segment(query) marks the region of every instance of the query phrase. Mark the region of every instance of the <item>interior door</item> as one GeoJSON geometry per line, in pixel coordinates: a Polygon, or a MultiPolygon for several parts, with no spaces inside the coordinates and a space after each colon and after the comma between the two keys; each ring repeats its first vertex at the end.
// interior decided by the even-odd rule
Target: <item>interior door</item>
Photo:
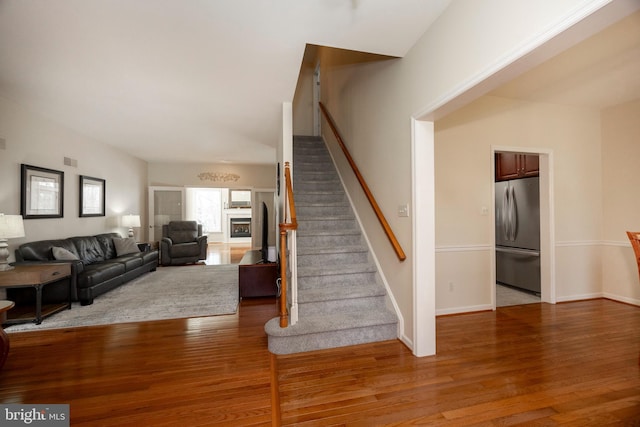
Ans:
{"type": "Polygon", "coordinates": [[[184,189],[179,187],[149,187],[149,232],[150,240],[157,242],[161,240],[162,236],[162,225],[167,224],[171,221],[183,220],[185,214],[184,207],[184,189]]]}

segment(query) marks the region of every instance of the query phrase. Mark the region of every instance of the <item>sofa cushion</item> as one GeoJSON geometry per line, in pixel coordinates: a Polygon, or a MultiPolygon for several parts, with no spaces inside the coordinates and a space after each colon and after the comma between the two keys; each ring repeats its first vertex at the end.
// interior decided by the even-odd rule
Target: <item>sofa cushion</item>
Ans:
{"type": "Polygon", "coordinates": [[[120,238],[121,236],[117,233],[104,233],[95,236],[99,243],[101,247],[104,254],[104,259],[108,260],[116,257],[115,247],[113,242],[113,238],[120,238]]]}
{"type": "Polygon", "coordinates": [[[82,260],[83,264],[87,265],[104,260],[105,259],[103,251],[96,237],[92,236],[80,236],[71,238],[75,246],[80,259],[82,260]]]}
{"type": "Polygon", "coordinates": [[[132,254],[120,256],[113,260],[125,265],[125,269],[127,272],[139,267],[143,265],[143,259],[142,254],[138,253],[139,254],[132,254]]]}
{"type": "Polygon", "coordinates": [[[52,247],[60,247],[68,250],[73,253],[77,253],[73,242],[69,239],[61,239],[59,240],[45,240],[26,243],[20,245],[16,251],[16,257],[17,261],[49,261],[54,260],[52,252],[52,247]]]}
{"type": "Polygon", "coordinates": [[[172,258],[191,257],[196,256],[200,254],[200,245],[196,242],[189,243],[175,244],[171,246],[170,253],[172,258]]]}
{"type": "Polygon", "coordinates": [[[86,265],[84,271],[79,274],[77,278],[77,284],[78,288],[84,288],[91,287],[121,275],[125,273],[125,265],[121,263],[112,261],[110,260],[88,265],[86,265]]]}
{"type": "Polygon", "coordinates": [[[57,247],[56,246],[52,247],[52,255],[55,260],[77,260],[79,259],[77,255],[69,250],[61,247],[57,247]]]}
{"type": "Polygon", "coordinates": [[[113,242],[114,244],[117,257],[122,257],[120,256],[137,253],[141,252],[137,244],[134,238],[113,238],[113,242]]]}

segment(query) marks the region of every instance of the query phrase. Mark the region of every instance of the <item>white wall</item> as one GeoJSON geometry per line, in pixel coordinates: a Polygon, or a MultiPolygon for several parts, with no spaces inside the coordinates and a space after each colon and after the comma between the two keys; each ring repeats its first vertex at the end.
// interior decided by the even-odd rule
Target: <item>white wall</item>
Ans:
{"type": "Polygon", "coordinates": [[[55,123],[7,99],[0,97],[0,138],[6,139],[6,149],[0,151],[0,212],[10,214],[20,214],[20,164],[27,164],[64,172],[64,218],[25,220],[25,238],[9,240],[9,248],[12,261],[14,248],[22,243],[37,240],[95,234],[114,231],[126,236],[126,228],[118,226],[122,213],[139,213],[143,222],[140,230],[145,230],[147,166],[145,162],[55,123]],[[78,204],[79,174],[106,179],[106,217],[80,218],[78,204]],[[77,167],[64,166],[64,156],[77,160],[77,167]]]}

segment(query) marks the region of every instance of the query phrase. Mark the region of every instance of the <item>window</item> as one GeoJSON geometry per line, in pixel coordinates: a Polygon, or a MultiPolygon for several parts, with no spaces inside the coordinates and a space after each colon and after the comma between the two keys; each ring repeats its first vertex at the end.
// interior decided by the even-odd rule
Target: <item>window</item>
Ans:
{"type": "Polygon", "coordinates": [[[218,233],[222,232],[221,217],[222,219],[222,190],[217,188],[187,188],[186,194],[187,198],[187,219],[194,220],[203,225],[203,233],[218,233]]]}

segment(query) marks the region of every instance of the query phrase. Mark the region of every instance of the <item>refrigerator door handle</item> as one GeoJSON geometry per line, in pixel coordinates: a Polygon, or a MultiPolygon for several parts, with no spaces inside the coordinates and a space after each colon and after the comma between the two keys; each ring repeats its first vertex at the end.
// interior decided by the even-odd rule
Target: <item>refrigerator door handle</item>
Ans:
{"type": "Polygon", "coordinates": [[[529,250],[513,248],[501,247],[496,247],[496,252],[511,253],[511,254],[526,255],[535,257],[539,257],[541,252],[537,251],[529,250]]]}
{"type": "Polygon", "coordinates": [[[516,240],[517,235],[518,215],[516,202],[515,191],[514,187],[510,187],[511,192],[510,203],[510,218],[511,238],[512,242],[516,240]]]}
{"type": "Polygon", "coordinates": [[[502,207],[502,224],[504,231],[505,239],[509,241],[509,220],[508,216],[509,208],[509,203],[508,199],[509,197],[508,186],[509,185],[505,186],[502,207]]]}

